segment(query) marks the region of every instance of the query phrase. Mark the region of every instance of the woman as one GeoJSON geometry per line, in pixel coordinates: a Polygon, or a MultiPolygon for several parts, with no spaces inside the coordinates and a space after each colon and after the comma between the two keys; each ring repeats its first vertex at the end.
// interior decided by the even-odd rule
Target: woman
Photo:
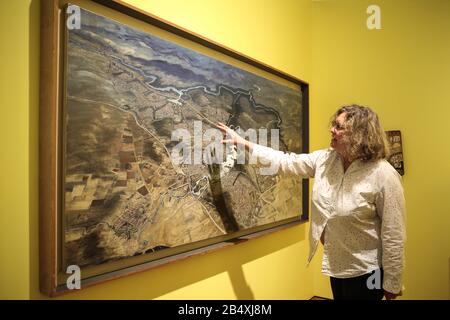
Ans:
{"type": "Polygon", "coordinates": [[[310,234],[310,252],[308,262],[312,260],[320,239],[324,246],[322,272],[329,276],[334,299],[368,299],[381,300],[384,296],[389,300],[401,295],[402,285],[401,279],[404,265],[405,215],[403,189],[400,176],[392,166],[385,160],[388,150],[386,138],[376,113],[369,108],[356,105],[342,107],[334,114],[331,125],[331,148],[307,154],[288,154],[255,144],[240,137],[235,131],[220,123],[218,127],[228,136],[223,142],[244,145],[257,158],[277,164],[283,173],[296,175],[306,178],[315,178],[313,186],[310,234]]]}

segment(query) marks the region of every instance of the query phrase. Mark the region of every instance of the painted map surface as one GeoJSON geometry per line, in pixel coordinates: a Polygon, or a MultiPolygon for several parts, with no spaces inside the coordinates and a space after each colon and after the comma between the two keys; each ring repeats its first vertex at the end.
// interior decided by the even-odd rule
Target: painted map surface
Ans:
{"type": "Polygon", "coordinates": [[[261,175],[255,166],[232,163],[225,172],[221,166],[173,164],[170,151],[179,142],[170,140],[173,130],[184,128],[193,134],[195,124],[200,122],[203,133],[218,121],[244,129],[280,129],[280,149],[299,153],[302,147],[301,134],[301,92],[233,66],[87,11],[81,9],[81,29],[68,30],[66,65],[64,172],[64,240],[63,253],[65,265],[74,264],[84,266],[167,249],[301,215],[302,190],[300,180],[288,177],[261,175]]]}

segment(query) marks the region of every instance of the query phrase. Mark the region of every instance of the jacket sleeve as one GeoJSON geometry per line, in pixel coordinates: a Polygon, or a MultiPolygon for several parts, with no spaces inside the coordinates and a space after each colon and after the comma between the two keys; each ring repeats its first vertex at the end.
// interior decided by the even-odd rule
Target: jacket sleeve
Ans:
{"type": "Polygon", "coordinates": [[[381,219],[382,262],[383,272],[384,272],[383,281],[383,289],[389,292],[396,294],[402,290],[402,275],[404,267],[404,248],[406,240],[406,224],[405,201],[401,177],[390,164],[386,164],[386,167],[381,174],[380,181],[381,181],[380,190],[376,200],[376,210],[381,219]]]}
{"type": "Polygon", "coordinates": [[[252,156],[258,158],[260,165],[266,165],[266,167],[260,169],[261,174],[277,174],[279,170],[284,174],[291,175],[296,175],[305,178],[313,178],[315,173],[318,158],[326,151],[321,150],[306,154],[284,153],[284,152],[275,150],[271,148],[259,145],[255,145],[253,148],[252,156]]]}

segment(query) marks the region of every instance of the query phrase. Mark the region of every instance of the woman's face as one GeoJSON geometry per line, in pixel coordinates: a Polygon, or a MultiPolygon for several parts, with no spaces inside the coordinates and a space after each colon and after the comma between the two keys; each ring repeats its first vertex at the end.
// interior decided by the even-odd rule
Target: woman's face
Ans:
{"type": "Polygon", "coordinates": [[[346,146],[345,137],[346,132],[344,124],[346,119],[346,113],[344,112],[339,115],[332,124],[332,126],[330,130],[331,134],[331,141],[330,146],[334,149],[341,154],[343,154],[346,146]]]}

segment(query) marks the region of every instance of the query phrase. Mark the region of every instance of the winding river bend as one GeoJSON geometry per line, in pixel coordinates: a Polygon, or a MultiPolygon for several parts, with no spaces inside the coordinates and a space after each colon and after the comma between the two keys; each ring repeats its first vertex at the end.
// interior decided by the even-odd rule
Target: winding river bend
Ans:
{"type": "Polygon", "coordinates": [[[281,129],[282,120],[280,114],[275,108],[266,106],[262,104],[258,104],[255,100],[252,91],[239,88],[233,88],[227,85],[221,84],[217,85],[215,90],[212,90],[204,85],[198,85],[181,89],[173,86],[166,86],[162,87],[153,85],[159,82],[157,77],[147,73],[143,70],[134,66],[126,62],[120,57],[113,55],[110,56],[117,61],[116,62],[125,67],[133,70],[141,75],[145,80],[145,84],[152,89],[161,92],[172,92],[179,96],[175,99],[170,99],[171,102],[182,106],[183,96],[194,90],[201,90],[206,94],[216,96],[220,96],[224,90],[232,94],[233,98],[232,108],[233,112],[230,117],[227,124],[231,123],[233,118],[235,118],[239,112],[239,108],[238,104],[241,97],[246,98],[255,112],[266,112],[275,116],[276,118],[276,129],[281,129]]]}

